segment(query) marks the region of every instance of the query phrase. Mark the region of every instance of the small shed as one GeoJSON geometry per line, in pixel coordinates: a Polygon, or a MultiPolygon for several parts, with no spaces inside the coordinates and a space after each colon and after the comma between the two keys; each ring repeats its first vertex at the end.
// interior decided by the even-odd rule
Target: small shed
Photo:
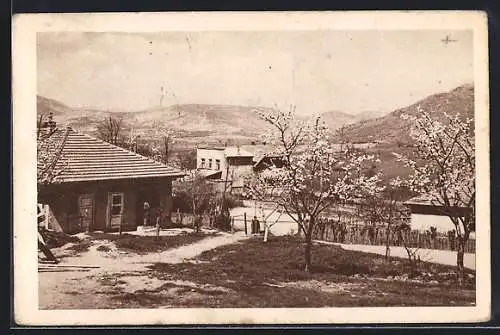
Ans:
{"type": "Polygon", "coordinates": [[[155,225],[158,218],[163,227],[171,224],[172,180],[184,176],[183,172],[179,170],[85,134],[78,133],[71,128],[53,130],[51,137],[54,156],[53,168],[59,171],[49,184],[38,184],[38,203],[47,204],[50,208],[51,216],[66,233],[74,233],[98,230],[103,231],[134,230],[141,224],[155,225]]]}
{"type": "MultiPolygon", "coordinates": [[[[421,195],[408,200],[403,203],[411,209],[411,229],[423,231],[430,229],[430,227],[435,227],[438,232],[445,233],[456,228],[450,219],[447,212],[442,205],[433,200],[427,195],[421,195]]],[[[472,208],[458,207],[453,207],[452,212],[459,216],[464,216],[470,212],[472,208]]]]}

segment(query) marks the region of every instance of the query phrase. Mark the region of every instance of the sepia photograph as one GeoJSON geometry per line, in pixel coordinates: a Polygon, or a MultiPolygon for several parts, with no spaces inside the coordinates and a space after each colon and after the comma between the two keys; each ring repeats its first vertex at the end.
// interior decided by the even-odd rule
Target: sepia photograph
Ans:
{"type": "Polygon", "coordinates": [[[487,321],[490,311],[488,58],[486,16],[479,12],[427,12],[304,13],[266,13],[35,14],[18,16],[13,24],[14,222],[15,313],[17,322],[42,325],[147,324],[398,322],[436,322],[487,321]]]}

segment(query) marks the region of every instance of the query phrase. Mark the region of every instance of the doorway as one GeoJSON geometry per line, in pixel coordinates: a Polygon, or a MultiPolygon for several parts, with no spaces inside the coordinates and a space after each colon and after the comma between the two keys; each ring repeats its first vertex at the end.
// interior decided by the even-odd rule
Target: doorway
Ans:
{"type": "Polygon", "coordinates": [[[142,189],[137,192],[136,211],[136,222],[137,226],[142,226],[144,223],[145,213],[144,204],[147,202],[149,205],[149,209],[147,215],[147,225],[156,225],[156,218],[160,204],[160,199],[158,191],[154,187],[146,189],[142,189]]]}
{"type": "Polygon", "coordinates": [[[80,218],[81,229],[84,231],[90,231],[93,229],[94,221],[94,194],[81,194],[78,199],[79,214],[80,218]]]}
{"type": "Polygon", "coordinates": [[[107,228],[119,228],[122,224],[124,208],[124,193],[120,192],[109,192],[108,195],[108,205],[107,209],[108,213],[108,217],[107,228]]]}

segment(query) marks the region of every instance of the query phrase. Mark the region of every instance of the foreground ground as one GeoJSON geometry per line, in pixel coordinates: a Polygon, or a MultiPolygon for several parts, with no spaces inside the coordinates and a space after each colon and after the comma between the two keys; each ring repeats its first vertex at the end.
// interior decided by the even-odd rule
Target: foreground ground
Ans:
{"type": "MultiPolygon", "coordinates": [[[[411,306],[470,305],[475,303],[474,272],[468,270],[466,287],[459,289],[455,288],[453,267],[428,263],[422,263],[417,271],[411,269],[403,259],[391,259],[388,263],[382,256],[343,249],[333,245],[315,245],[313,251],[313,273],[303,272],[303,247],[295,237],[273,237],[266,244],[258,237],[248,238],[243,234],[222,234],[218,233],[179,247],[141,254],[131,251],[124,254],[113,247],[117,243],[109,240],[93,238],[89,248],[79,253],[65,256],[62,262],[66,264],[90,264],[99,264],[100,268],[82,272],[55,272],[39,273],[40,282],[39,299],[41,309],[100,308],[154,308],[177,307],[312,307],[335,306],[411,306]]],[[[64,254],[64,249],[55,251],[64,254]]]]}

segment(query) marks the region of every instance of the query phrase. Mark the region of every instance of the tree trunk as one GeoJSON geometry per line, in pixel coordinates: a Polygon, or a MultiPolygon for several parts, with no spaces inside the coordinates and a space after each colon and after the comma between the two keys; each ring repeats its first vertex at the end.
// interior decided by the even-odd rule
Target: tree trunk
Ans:
{"type": "Polygon", "coordinates": [[[164,164],[167,164],[168,162],[169,146],[169,138],[167,137],[165,137],[164,140],[165,151],[164,164]]]}
{"type": "Polygon", "coordinates": [[[265,221],[264,225],[265,227],[264,238],[264,242],[267,242],[268,241],[268,237],[269,229],[268,225],[265,221]]]}
{"type": "Polygon", "coordinates": [[[196,204],[194,198],[194,194],[193,197],[192,203],[193,215],[193,222],[196,234],[197,233],[199,232],[199,224],[197,214],[196,204]]]}
{"type": "Polygon", "coordinates": [[[312,234],[310,233],[308,233],[306,237],[305,254],[305,270],[306,272],[310,272],[311,270],[311,259],[312,239],[312,234]]]}
{"type": "Polygon", "coordinates": [[[465,246],[465,242],[466,240],[462,238],[458,238],[457,241],[457,282],[460,287],[463,285],[464,273],[464,260],[465,246]]]}
{"type": "Polygon", "coordinates": [[[386,249],[385,256],[386,260],[388,260],[390,256],[390,227],[388,226],[386,230],[386,249]]]}

